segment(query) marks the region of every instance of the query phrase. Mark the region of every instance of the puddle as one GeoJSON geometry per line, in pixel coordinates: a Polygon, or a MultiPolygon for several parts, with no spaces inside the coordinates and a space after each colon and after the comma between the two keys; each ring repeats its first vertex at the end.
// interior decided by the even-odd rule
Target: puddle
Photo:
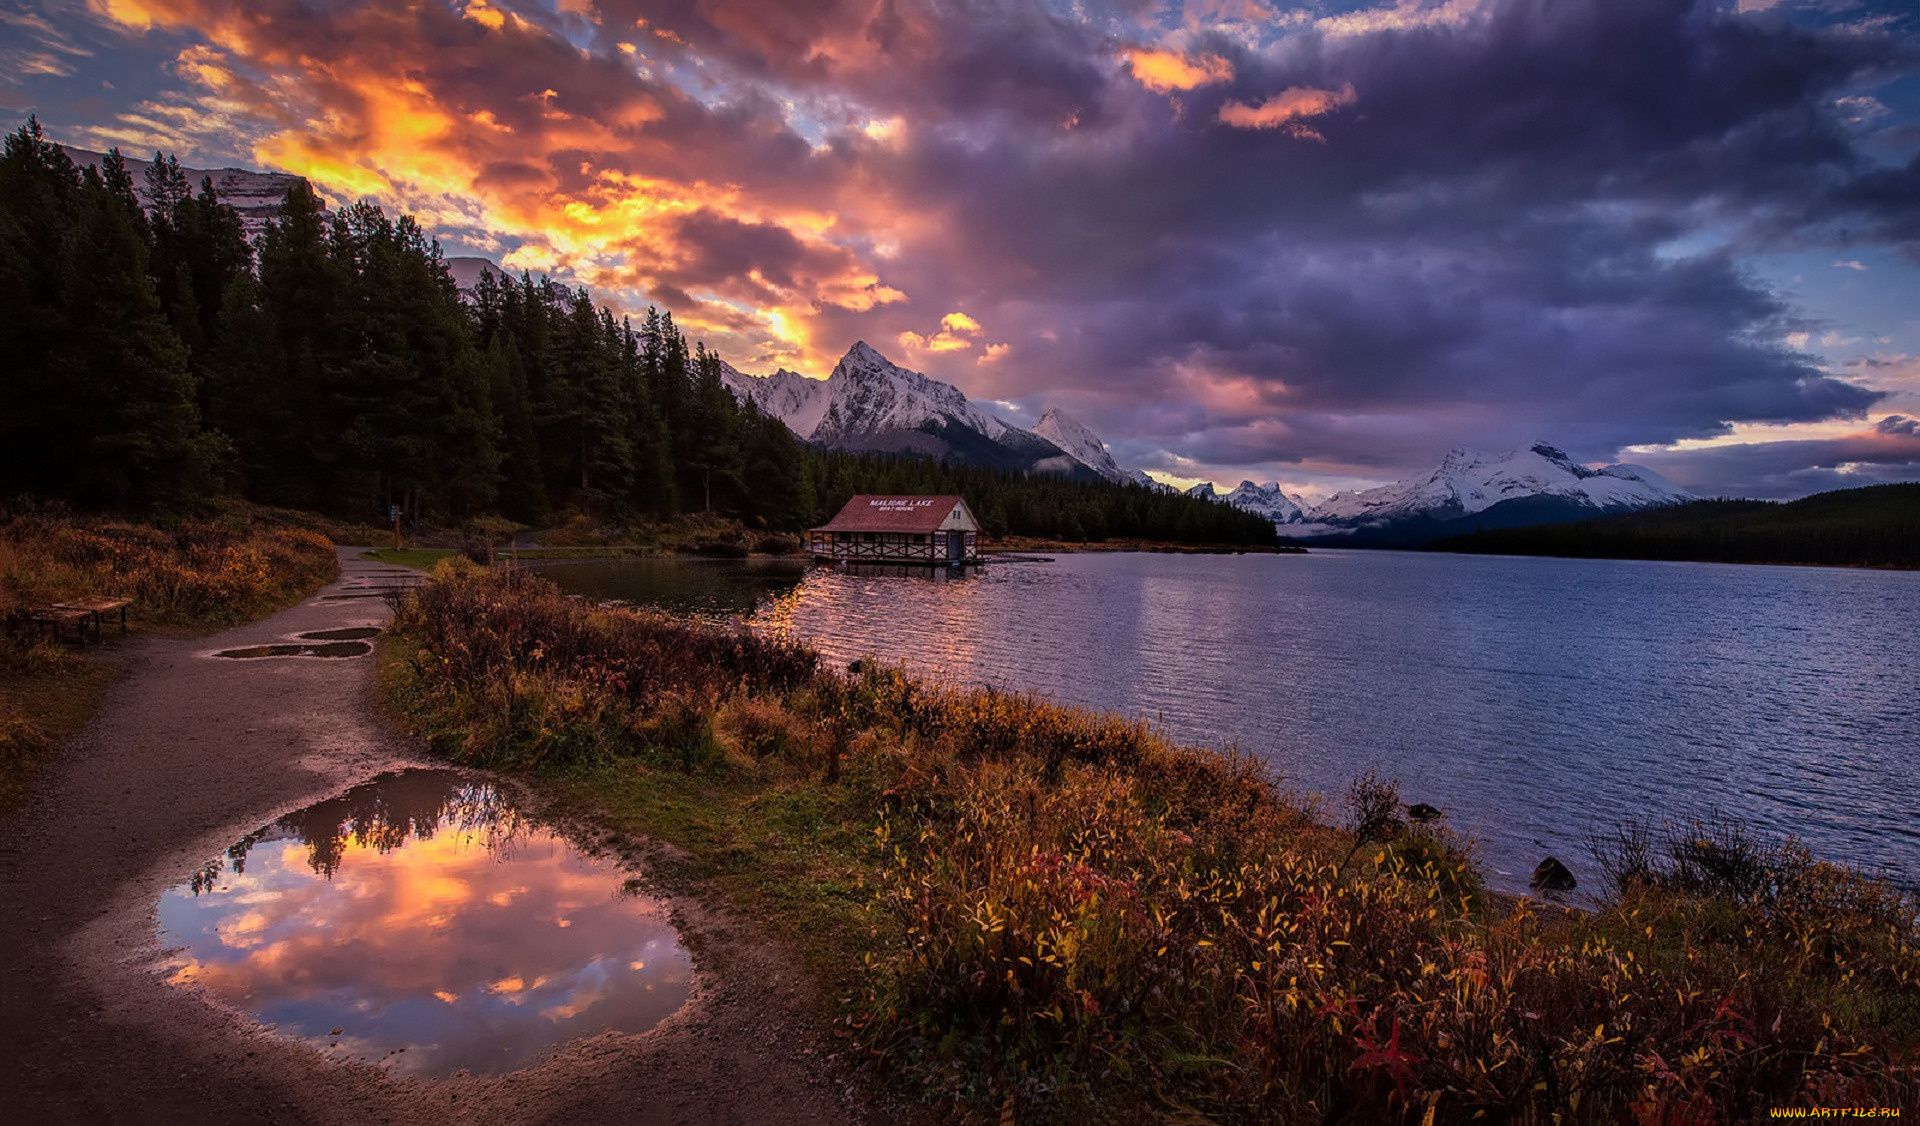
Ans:
{"type": "Polygon", "coordinates": [[[527,819],[501,790],[450,771],[408,770],[375,779],[251,833],[159,902],[162,945],[176,950],[167,970],[171,982],[199,987],[285,1036],[329,1054],[372,1062],[398,1073],[428,1076],[498,1073],[529,1066],[550,1046],[609,1030],[643,1032],[677,1010],[689,996],[693,966],[660,902],[630,892],[622,869],[581,853],[552,830],[527,819]]]}
{"type": "Polygon", "coordinates": [[[369,639],[378,635],[382,630],[377,627],[357,627],[316,631],[299,634],[300,639],[323,641],[344,641],[369,639]]]}
{"type": "MultiPolygon", "coordinates": [[[[371,652],[371,646],[362,641],[334,641],[315,644],[299,644],[289,643],[254,646],[218,651],[213,656],[234,659],[250,659],[291,656],[309,656],[327,658],[343,658],[363,656],[371,652]]],[[[325,631],[331,633],[358,633],[347,629],[346,631],[325,631]]],[[[312,637],[317,635],[307,634],[302,637],[312,637]]]]}

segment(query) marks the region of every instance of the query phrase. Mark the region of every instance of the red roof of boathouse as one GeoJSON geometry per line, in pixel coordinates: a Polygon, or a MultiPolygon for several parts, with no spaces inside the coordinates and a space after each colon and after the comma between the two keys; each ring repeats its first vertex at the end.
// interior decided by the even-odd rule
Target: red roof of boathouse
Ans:
{"type": "Polygon", "coordinates": [[[933,496],[890,496],[865,494],[853,496],[832,520],[814,531],[831,532],[857,532],[932,533],[964,502],[959,495],[933,496]]]}

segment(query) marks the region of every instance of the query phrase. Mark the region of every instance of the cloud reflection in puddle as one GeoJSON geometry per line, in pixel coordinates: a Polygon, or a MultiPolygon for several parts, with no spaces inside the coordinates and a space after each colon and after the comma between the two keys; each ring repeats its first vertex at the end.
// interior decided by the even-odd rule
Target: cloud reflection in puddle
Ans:
{"type": "Polygon", "coordinates": [[[163,895],[159,909],[163,945],[176,949],[166,973],[177,984],[196,986],[287,1036],[328,1052],[369,1060],[407,1074],[497,1073],[528,1066],[549,1046],[604,1031],[643,1032],[680,1007],[689,995],[693,966],[660,902],[624,892],[621,870],[580,852],[550,829],[527,820],[502,791],[452,772],[415,770],[389,775],[286,817],[246,837],[188,881],[163,895]]]}

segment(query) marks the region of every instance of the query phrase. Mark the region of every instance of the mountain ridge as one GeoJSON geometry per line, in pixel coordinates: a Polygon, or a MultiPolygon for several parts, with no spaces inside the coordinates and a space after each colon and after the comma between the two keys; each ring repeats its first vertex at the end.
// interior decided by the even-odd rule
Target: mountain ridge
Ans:
{"type": "Polygon", "coordinates": [[[1189,492],[1214,498],[1274,520],[1283,533],[1297,538],[1336,539],[1351,545],[1409,546],[1480,528],[1504,528],[1556,523],[1685,503],[1698,499],[1647,467],[1622,462],[1589,469],[1549,442],[1539,441],[1498,455],[1456,446],[1434,468],[1373,489],[1335,493],[1316,506],[1302,505],[1274,485],[1260,486],[1246,480],[1231,493],[1219,497],[1209,481],[1189,492]]]}
{"type": "Polygon", "coordinates": [[[750,375],[722,362],[722,381],[737,398],[782,421],[799,439],[823,448],[845,452],[907,454],[957,460],[996,468],[1123,482],[1138,480],[1115,463],[1096,434],[1057,408],[1047,412],[1034,430],[1020,428],[977,406],[951,384],[893,363],[863,339],[852,344],[826,379],[813,379],[784,368],[764,376],[750,375]]]}

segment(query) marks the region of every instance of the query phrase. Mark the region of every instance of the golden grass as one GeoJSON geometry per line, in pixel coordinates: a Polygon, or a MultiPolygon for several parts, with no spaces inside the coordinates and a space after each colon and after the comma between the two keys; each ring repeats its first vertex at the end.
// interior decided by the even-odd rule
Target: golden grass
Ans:
{"type": "Polygon", "coordinates": [[[15,520],[0,531],[0,613],[17,636],[22,630],[21,616],[41,604],[89,595],[132,596],[131,614],[142,622],[193,625],[233,624],[279,607],[338,575],[338,560],[330,540],[316,532],[298,528],[254,529],[217,524],[188,524],[172,530],[112,521],[31,517],[15,520]]]}

